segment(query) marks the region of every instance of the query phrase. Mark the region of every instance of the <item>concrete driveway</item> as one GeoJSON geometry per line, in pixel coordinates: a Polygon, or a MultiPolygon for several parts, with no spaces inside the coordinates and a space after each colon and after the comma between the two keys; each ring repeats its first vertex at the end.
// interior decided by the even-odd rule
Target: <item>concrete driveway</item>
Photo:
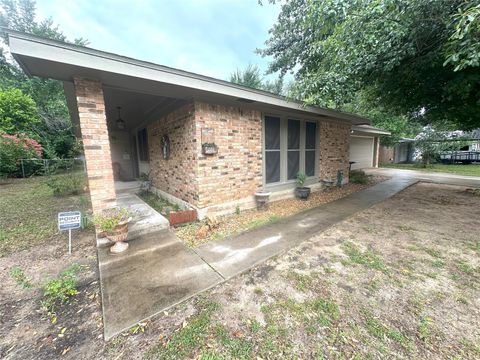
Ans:
{"type": "Polygon", "coordinates": [[[437,183],[470,187],[480,187],[480,177],[468,176],[445,173],[423,171],[388,168],[372,168],[363,170],[370,175],[378,175],[396,178],[414,179],[418,181],[437,183]]]}

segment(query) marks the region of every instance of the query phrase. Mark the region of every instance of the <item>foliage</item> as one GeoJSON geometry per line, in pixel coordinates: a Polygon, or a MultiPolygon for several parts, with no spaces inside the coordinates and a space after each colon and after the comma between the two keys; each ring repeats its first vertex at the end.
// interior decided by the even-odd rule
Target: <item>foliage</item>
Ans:
{"type": "Polygon", "coordinates": [[[77,173],[73,172],[71,173],[63,174],[50,177],[46,182],[47,186],[53,190],[53,194],[57,196],[74,195],[78,195],[86,191],[87,185],[87,181],[86,177],[84,173],[77,173]]]}
{"type": "Polygon", "coordinates": [[[473,2],[467,2],[464,8],[460,7],[457,14],[453,16],[454,21],[452,23],[453,33],[450,37],[446,45],[446,59],[444,65],[450,64],[455,66],[454,71],[458,71],[463,70],[469,67],[480,67],[480,4],[475,5],[473,2]]]}
{"type": "MultiPolygon", "coordinates": [[[[38,139],[45,149],[44,156],[50,158],[75,156],[78,149],[65,99],[62,81],[33,77],[29,78],[9,56],[7,38],[6,33],[2,34],[3,42],[0,41],[0,89],[19,89],[36,103],[36,117],[39,121],[35,125],[33,131],[38,135],[38,139]]],[[[68,42],[67,38],[54,23],[52,19],[45,19],[39,22],[36,19],[35,1],[29,0],[0,0],[0,26],[10,29],[60,41],[68,42]]],[[[85,46],[88,42],[82,38],[73,40],[75,44],[85,46]]]]}
{"type": "Polygon", "coordinates": [[[349,176],[349,180],[351,183],[362,184],[367,184],[369,180],[369,178],[367,174],[364,171],[360,170],[354,170],[350,172],[349,176]]]}
{"type": "Polygon", "coordinates": [[[41,302],[42,308],[50,312],[54,312],[55,305],[62,304],[78,293],[76,276],[81,268],[79,264],[73,264],[65,270],[56,278],[47,281],[42,287],[43,298],[41,302]]]}
{"type": "Polygon", "coordinates": [[[283,4],[277,22],[271,30],[265,49],[258,51],[264,56],[273,57],[268,72],[278,72],[282,75],[289,71],[296,71],[296,82],[294,90],[300,98],[311,104],[341,108],[353,100],[357,91],[367,89],[374,95],[369,99],[372,109],[380,105],[391,114],[408,116],[424,123],[446,124],[463,129],[472,129],[480,126],[478,113],[480,86],[480,73],[475,63],[478,56],[477,18],[462,11],[463,22],[458,19],[460,9],[470,9],[479,0],[415,0],[331,0],[323,1],[293,0],[283,4]],[[470,66],[461,68],[445,62],[445,48],[451,39],[452,34],[451,23],[456,20],[463,38],[473,40],[457,41],[455,53],[464,52],[470,54],[468,59],[458,54],[459,59],[467,60],[470,66]]]}
{"type": "Polygon", "coordinates": [[[150,181],[150,172],[147,173],[143,172],[139,174],[138,180],[143,181],[150,181]]]}
{"type": "Polygon", "coordinates": [[[35,124],[39,122],[38,114],[35,103],[31,97],[23,94],[21,90],[17,89],[0,90],[0,131],[10,134],[23,133],[27,133],[31,134],[35,124]]]}
{"type": "Polygon", "coordinates": [[[115,208],[110,208],[103,211],[102,213],[94,215],[93,222],[101,232],[109,232],[113,231],[116,227],[129,220],[130,216],[129,211],[125,208],[121,208],[117,207],[115,208]]]}
{"type": "Polygon", "coordinates": [[[243,70],[237,68],[233,73],[231,73],[229,81],[234,83],[252,88],[267,91],[276,94],[280,95],[285,92],[284,85],[283,76],[279,77],[272,81],[268,80],[264,80],[260,70],[257,65],[250,64],[243,70]]]}
{"type": "Polygon", "coordinates": [[[10,273],[12,277],[18,285],[22,286],[22,287],[27,289],[32,287],[31,283],[26,276],[23,270],[18,266],[15,266],[10,269],[10,273]]]}
{"type": "Polygon", "coordinates": [[[299,187],[303,187],[305,183],[306,177],[305,173],[300,172],[297,174],[296,181],[296,182],[299,187]]]}
{"type": "Polygon", "coordinates": [[[42,153],[42,147],[34,140],[29,138],[12,135],[0,134],[0,175],[6,176],[19,175],[19,159],[39,158],[42,153]]]}
{"type": "Polygon", "coordinates": [[[168,216],[170,211],[173,210],[178,211],[180,208],[178,204],[173,204],[166,199],[152,192],[147,190],[143,190],[137,194],[140,198],[158,212],[165,216],[168,216]]]}

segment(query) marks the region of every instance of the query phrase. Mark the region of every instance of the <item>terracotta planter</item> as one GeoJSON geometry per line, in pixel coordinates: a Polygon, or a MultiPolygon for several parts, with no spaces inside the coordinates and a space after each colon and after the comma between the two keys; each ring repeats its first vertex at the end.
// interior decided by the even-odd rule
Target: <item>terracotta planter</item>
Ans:
{"type": "Polygon", "coordinates": [[[115,243],[109,250],[113,253],[120,253],[128,249],[129,244],[125,242],[128,236],[128,224],[132,218],[130,218],[118,224],[114,229],[114,230],[105,234],[107,238],[115,243]]]}
{"type": "Polygon", "coordinates": [[[173,226],[179,224],[196,221],[197,219],[197,214],[196,210],[184,210],[180,211],[173,211],[169,212],[169,224],[173,226]]]}

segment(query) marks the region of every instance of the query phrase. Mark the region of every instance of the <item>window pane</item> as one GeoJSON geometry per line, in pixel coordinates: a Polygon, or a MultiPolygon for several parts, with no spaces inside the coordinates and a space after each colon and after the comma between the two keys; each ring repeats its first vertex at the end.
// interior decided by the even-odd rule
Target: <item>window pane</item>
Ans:
{"type": "Polygon", "coordinates": [[[299,149],[300,145],[300,121],[296,120],[288,120],[288,149],[299,149]]]}
{"type": "Polygon", "coordinates": [[[308,150],[306,151],[305,152],[305,174],[308,176],[314,176],[315,174],[315,150],[308,150]]]}
{"type": "Polygon", "coordinates": [[[296,179],[297,175],[299,171],[299,164],[300,152],[298,151],[288,151],[287,162],[288,160],[287,172],[288,180],[296,179]]]}
{"type": "Polygon", "coordinates": [[[265,151],[266,163],[266,183],[270,183],[279,182],[280,180],[280,151],[267,151],[266,153],[265,151]]]}
{"type": "Polygon", "coordinates": [[[265,116],[265,149],[280,149],[280,118],[265,116]]]}
{"type": "Polygon", "coordinates": [[[306,122],[306,143],[305,148],[308,149],[315,149],[316,145],[316,123],[312,122],[306,122]]]}

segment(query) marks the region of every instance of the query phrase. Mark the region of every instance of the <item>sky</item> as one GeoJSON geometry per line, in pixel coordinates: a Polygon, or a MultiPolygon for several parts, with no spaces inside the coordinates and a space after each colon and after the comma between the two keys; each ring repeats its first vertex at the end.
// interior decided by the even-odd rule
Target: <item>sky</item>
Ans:
{"type": "Polygon", "coordinates": [[[110,0],[85,0],[79,1],[57,0],[37,0],[37,15],[39,19],[51,17],[70,40],[81,37],[89,40],[89,47],[109,52],[218,78],[228,80],[230,74],[237,68],[244,69],[249,63],[258,65],[263,72],[267,69],[268,59],[255,55],[255,49],[263,47],[264,43],[268,38],[268,31],[276,21],[280,8],[279,4],[273,5],[265,1],[263,6],[259,5],[257,0],[140,0],[136,1],[110,0]]]}

